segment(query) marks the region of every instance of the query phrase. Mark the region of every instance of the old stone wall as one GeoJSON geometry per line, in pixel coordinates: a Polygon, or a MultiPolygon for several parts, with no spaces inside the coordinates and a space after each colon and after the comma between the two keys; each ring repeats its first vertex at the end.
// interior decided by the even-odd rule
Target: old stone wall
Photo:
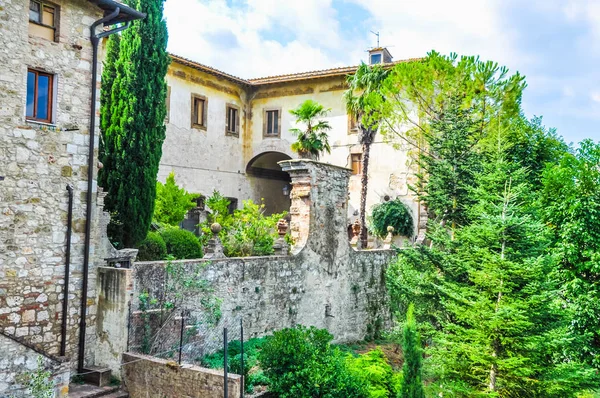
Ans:
{"type": "Polygon", "coordinates": [[[68,392],[68,387],[70,379],[70,371],[69,364],[43,355],[13,339],[0,334],[0,377],[0,397],[29,398],[31,395],[27,388],[22,383],[21,379],[28,373],[35,372],[38,367],[38,358],[42,358],[42,364],[45,370],[50,372],[55,385],[56,397],[66,397],[68,392]]]}
{"type": "MultiPolygon", "coordinates": [[[[243,317],[246,337],[262,336],[275,330],[300,324],[329,329],[337,341],[357,341],[376,334],[390,324],[385,281],[385,269],[394,256],[394,251],[355,251],[349,246],[346,228],[347,189],[349,170],[328,164],[305,160],[291,160],[279,163],[292,177],[291,231],[296,243],[293,255],[260,257],[178,261],[190,274],[201,267],[200,278],[206,279],[214,290],[214,294],[223,301],[221,307],[224,318],[243,317]]],[[[167,275],[165,262],[139,262],[133,266],[133,312],[139,309],[137,297],[144,292],[160,300],[163,296],[167,275]]],[[[198,295],[187,299],[199,303],[202,297],[198,295]]]]}
{"type": "MultiPolygon", "coordinates": [[[[55,355],[59,353],[65,266],[68,197],[66,188],[69,184],[74,190],[71,261],[71,277],[69,285],[67,356],[76,359],[81,290],[87,182],[92,55],[89,26],[103,15],[100,9],[87,1],[52,0],[59,8],[60,18],[57,42],[29,35],[29,2],[24,0],[3,0],[0,5],[0,268],[0,330],[37,346],[44,352],[55,355]],[[25,115],[28,67],[51,74],[54,80],[52,121],[49,125],[26,120],[25,115]]],[[[92,261],[87,323],[91,330],[88,339],[94,339],[95,299],[94,263],[103,249],[94,246],[97,238],[92,238],[92,261]]],[[[94,206],[94,232],[99,233],[98,216],[101,208],[94,206]]]]}
{"type": "MultiPolygon", "coordinates": [[[[207,398],[224,397],[224,376],[222,372],[189,365],[178,366],[175,362],[160,359],[126,352],[123,356],[124,367],[123,365],[124,383],[131,398],[178,398],[182,397],[193,398],[207,398]]],[[[240,397],[241,376],[232,374],[228,376],[228,397],[235,398],[240,397]]]]}

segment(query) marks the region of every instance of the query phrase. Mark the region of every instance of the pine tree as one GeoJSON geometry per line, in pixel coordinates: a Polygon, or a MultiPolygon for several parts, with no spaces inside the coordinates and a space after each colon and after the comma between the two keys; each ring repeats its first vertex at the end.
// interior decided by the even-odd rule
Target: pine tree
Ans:
{"type": "Polygon", "coordinates": [[[104,167],[98,172],[98,184],[103,187],[107,186],[106,181],[107,175],[106,170],[110,170],[114,168],[114,160],[112,156],[114,149],[112,145],[114,142],[108,135],[111,119],[113,86],[117,76],[116,63],[119,56],[120,38],[120,34],[112,34],[107,40],[105,60],[103,66],[101,82],[100,103],[100,130],[99,159],[104,167]]]}
{"type": "Polygon", "coordinates": [[[408,308],[406,321],[403,332],[403,340],[402,344],[404,359],[404,364],[402,370],[402,383],[399,398],[425,398],[422,380],[422,351],[420,339],[416,324],[414,313],[414,307],[411,303],[408,308]]]}
{"type": "Polygon", "coordinates": [[[136,21],[122,34],[118,59],[115,64],[116,73],[112,88],[110,107],[110,123],[105,133],[107,155],[110,160],[104,169],[102,181],[107,192],[106,208],[114,215],[108,230],[111,240],[121,247],[132,247],[145,238],[152,219],[156,189],[156,180],[166,128],[164,124],[166,113],[166,85],[165,78],[170,58],[166,52],[167,38],[166,22],[163,18],[163,0],[130,0],[130,5],[147,14],[144,20],[136,21]]]}

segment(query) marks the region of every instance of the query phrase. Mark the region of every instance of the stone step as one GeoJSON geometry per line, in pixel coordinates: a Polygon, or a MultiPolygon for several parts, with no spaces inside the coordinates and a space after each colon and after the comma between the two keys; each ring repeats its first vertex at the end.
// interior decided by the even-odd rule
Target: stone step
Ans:
{"type": "Polygon", "coordinates": [[[89,384],[71,384],[69,387],[69,391],[68,398],[95,398],[99,397],[110,398],[124,398],[129,396],[128,394],[120,389],[120,386],[110,386],[100,387],[89,384]]]}

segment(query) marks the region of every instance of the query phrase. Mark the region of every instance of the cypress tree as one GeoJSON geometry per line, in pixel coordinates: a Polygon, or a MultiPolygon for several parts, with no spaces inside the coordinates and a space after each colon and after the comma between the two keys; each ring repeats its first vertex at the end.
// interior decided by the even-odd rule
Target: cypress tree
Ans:
{"type": "Polygon", "coordinates": [[[105,133],[108,164],[104,168],[102,181],[107,192],[106,207],[113,217],[109,226],[109,237],[120,247],[132,247],[145,238],[152,219],[156,189],[156,180],[166,128],[164,124],[166,113],[166,85],[165,78],[169,62],[167,51],[167,32],[166,23],[163,17],[163,0],[129,0],[130,5],[147,14],[144,20],[134,22],[132,26],[123,33],[120,41],[119,56],[115,64],[116,71],[111,91],[110,110],[110,122],[105,133]]]}
{"type": "Polygon", "coordinates": [[[119,56],[120,38],[120,34],[113,34],[107,39],[106,54],[102,72],[100,99],[100,129],[99,160],[105,166],[98,172],[98,184],[103,187],[106,187],[106,180],[107,174],[104,170],[109,170],[114,167],[111,155],[115,152],[111,145],[113,142],[108,135],[111,118],[113,87],[117,75],[116,62],[119,56]]]}
{"type": "Polygon", "coordinates": [[[414,312],[414,305],[410,303],[407,313],[407,319],[403,331],[403,341],[402,346],[403,348],[404,362],[402,370],[402,382],[400,394],[400,398],[425,398],[422,380],[422,351],[419,333],[418,334],[414,312]]]}

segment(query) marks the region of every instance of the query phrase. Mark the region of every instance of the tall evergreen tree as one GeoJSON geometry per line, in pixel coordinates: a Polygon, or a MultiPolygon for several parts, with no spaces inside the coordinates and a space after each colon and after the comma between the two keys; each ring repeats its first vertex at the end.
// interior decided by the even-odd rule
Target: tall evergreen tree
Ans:
{"type": "Polygon", "coordinates": [[[110,150],[107,156],[111,159],[104,169],[102,181],[107,192],[106,207],[114,216],[108,231],[110,238],[121,247],[132,247],[145,238],[152,219],[156,189],[156,180],[166,128],[164,124],[166,113],[165,99],[167,89],[165,79],[169,62],[167,51],[167,32],[166,23],[163,17],[163,0],[129,0],[130,5],[147,14],[144,20],[134,22],[132,26],[122,34],[118,59],[115,64],[116,74],[112,88],[110,107],[110,124],[106,130],[106,150],[110,150]]]}
{"type": "Polygon", "coordinates": [[[114,160],[113,158],[114,150],[113,146],[114,142],[108,135],[111,122],[113,87],[115,80],[117,77],[116,63],[119,57],[120,38],[120,34],[113,34],[107,38],[106,55],[103,66],[101,82],[100,103],[100,129],[99,160],[105,167],[99,170],[98,179],[98,184],[103,187],[107,187],[107,175],[106,170],[110,170],[114,168],[114,160]]]}
{"type": "Polygon", "coordinates": [[[410,304],[408,308],[406,322],[404,326],[402,347],[403,349],[404,362],[402,370],[402,383],[399,398],[425,398],[422,379],[422,351],[420,337],[417,328],[414,313],[414,305],[410,304]]]}

